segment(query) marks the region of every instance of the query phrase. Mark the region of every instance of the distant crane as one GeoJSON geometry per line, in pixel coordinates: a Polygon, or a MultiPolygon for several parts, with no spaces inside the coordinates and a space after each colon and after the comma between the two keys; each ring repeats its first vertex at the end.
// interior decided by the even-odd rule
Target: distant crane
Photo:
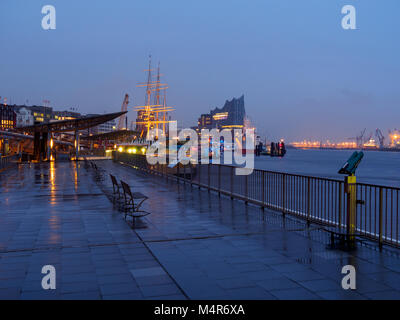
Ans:
{"type": "Polygon", "coordinates": [[[378,139],[379,143],[379,147],[382,148],[384,147],[384,142],[385,138],[382,133],[380,129],[378,128],[377,127],[375,134],[378,139]]]}
{"type": "Polygon", "coordinates": [[[368,136],[366,137],[368,138],[364,138],[364,141],[363,139],[362,144],[369,142],[372,138],[373,134],[371,131],[368,136]]]}
{"type": "MultiPolygon", "coordinates": [[[[127,120],[127,116],[126,113],[124,113],[124,114],[120,116],[118,124],[117,130],[121,130],[128,129],[126,124],[127,120]]],[[[127,94],[126,93],[121,107],[121,112],[125,112],[127,111],[127,109],[129,102],[129,95],[127,94]]]]}
{"type": "Polygon", "coordinates": [[[359,136],[354,137],[350,138],[347,139],[352,140],[356,140],[356,144],[358,148],[362,148],[362,147],[364,143],[364,137],[366,130],[366,128],[364,128],[361,132],[359,136]]]}

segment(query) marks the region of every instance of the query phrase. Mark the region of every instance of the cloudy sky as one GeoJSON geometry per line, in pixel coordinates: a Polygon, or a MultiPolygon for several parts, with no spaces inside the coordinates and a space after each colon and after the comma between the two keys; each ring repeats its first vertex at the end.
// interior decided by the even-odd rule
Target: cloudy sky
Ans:
{"type": "Polygon", "coordinates": [[[41,104],[44,99],[50,100],[55,110],[76,107],[83,113],[98,113],[119,111],[125,92],[131,96],[129,119],[134,119],[133,106],[144,104],[144,91],[135,86],[144,79],[150,53],[155,64],[160,61],[165,81],[169,84],[168,103],[176,109],[173,115],[181,126],[193,126],[199,115],[224,104],[225,100],[245,94],[246,112],[261,134],[273,139],[283,137],[290,141],[305,139],[343,139],[354,136],[365,127],[370,132],[379,127],[385,133],[392,128],[400,128],[400,39],[400,2],[396,0],[341,1],[335,0],[205,0],[201,1],[185,0],[156,1],[108,0],[87,1],[69,0],[0,0],[0,96],[5,97],[14,104],[41,104]],[[347,4],[355,5],[357,30],[344,30],[341,25],[341,8],[347,4]],[[42,6],[52,4],[56,9],[56,30],[42,30],[42,6]]]}

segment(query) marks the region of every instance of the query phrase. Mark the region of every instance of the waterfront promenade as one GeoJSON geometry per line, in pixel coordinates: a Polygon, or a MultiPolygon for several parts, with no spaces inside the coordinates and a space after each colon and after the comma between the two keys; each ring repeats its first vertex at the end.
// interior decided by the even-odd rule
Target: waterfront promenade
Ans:
{"type": "Polygon", "coordinates": [[[400,299],[400,251],[395,249],[378,251],[376,245],[362,246],[352,252],[328,249],[329,236],[317,227],[289,217],[283,219],[281,214],[249,205],[193,187],[138,172],[132,168],[107,160],[97,161],[97,165],[149,197],[144,206],[150,213],[133,230],[110,200],[111,184],[108,175],[103,182],[95,182],[92,169],[85,169],[83,162],[65,162],[32,164],[23,164],[0,173],[0,299],[400,299]],[[348,264],[355,266],[357,271],[357,290],[348,291],[341,289],[341,267],[348,264]],[[42,290],[41,285],[41,267],[49,264],[54,265],[57,272],[57,290],[42,290]]]}

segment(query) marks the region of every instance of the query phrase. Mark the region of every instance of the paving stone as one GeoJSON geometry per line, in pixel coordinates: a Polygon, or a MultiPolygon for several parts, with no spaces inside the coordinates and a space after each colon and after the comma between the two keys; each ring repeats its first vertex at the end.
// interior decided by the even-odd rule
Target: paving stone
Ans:
{"type": "Polygon", "coordinates": [[[307,289],[311,291],[323,291],[334,290],[338,290],[342,289],[340,284],[328,279],[316,279],[318,280],[301,281],[298,283],[307,289]]]}
{"type": "Polygon", "coordinates": [[[139,288],[135,285],[131,284],[123,284],[117,283],[119,284],[108,284],[100,285],[100,290],[102,295],[104,296],[109,295],[113,295],[129,293],[135,293],[139,292],[139,288]]]}
{"type": "Polygon", "coordinates": [[[227,295],[230,299],[239,300],[275,300],[276,298],[271,294],[263,289],[259,287],[251,287],[247,288],[239,288],[227,290],[226,289],[227,295]]]}
{"type": "Polygon", "coordinates": [[[20,297],[20,289],[18,288],[1,288],[0,291],[0,299],[3,300],[12,300],[19,299],[20,297]]]}
{"type": "Polygon", "coordinates": [[[278,299],[281,300],[317,300],[321,299],[320,297],[313,293],[305,289],[301,288],[293,288],[295,289],[274,290],[270,291],[270,293],[278,299]]]}
{"type": "Polygon", "coordinates": [[[369,292],[365,293],[365,296],[369,298],[369,299],[378,300],[400,300],[400,294],[398,291],[391,290],[387,291],[369,292]]]}
{"type": "Polygon", "coordinates": [[[164,275],[166,274],[163,268],[159,267],[150,267],[148,268],[142,268],[132,269],[130,270],[134,278],[144,277],[155,276],[164,275]]]}
{"type": "Polygon", "coordinates": [[[135,278],[136,283],[140,286],[147,286],[156,285],[169,284],[173,283],[172,279],[167,275],[160,275],[156,276],[149,276],[139,277],[135,278]]]}
{"type": "Polygon", "coordinates": [[[162,285],[142,286],[140,286],[140,290],[144,296],[144,297],[161,296],[174,295],[179,294],[181,293],[179,289],[177,288],[175,284],[164,284],[162,285]]]}
{"type": "Polygon", "coordinates": [[[267,291],[278,290],[296,288],[300,288],[299,284],[298,284],[293,281],[289,279],[284,277],[279,277],[281,278],[276,278],[265,280],[264,280],[257,282],[257,285],[267,290],[267,291]]]}
{"type": "Polygon", "coordinates": [[[103,299],[106,300],[143,300],[144,298],[141,292],[136,292],[134,293],[115,294],[111,295],[103,295],[103,299]]]}
{"type": "Polygon", "coordinates": [[[284,276],[294,281],[301,281],[316,280],[325,279],[325,276],[313,270],[306,270],[304,271],[299,271],[287,272],[283,273],[284,276]]]}
{"type": "Polygon", "coordinates": [[[100,300],[101,298],[101,296],[99,292],[97,291],[89,291],[89,292],[69,293],[65,294],[61,294],[61,297],[59,297],[63,300],[100,300]]]}
{"type": "Polygon", "coordinates": [[[326,291],[316,292],[317,295],[324,299],[329,300],[363,300],[368,299],[364,296],[359,293],[355,290],[350,290],[352,289],[346,290],[342,289],[340,290],[336,290],[326,291]]]}
{"type": "Polygon", "coordinates": [[[99,290],[99,286],[97,282],[75,282],[73,283],[65,283],[61,284],[61,289],[59,290],[61,294],[72,293],[83,293],[93,291],[97,291],[99,290]]]}
{"type": "Polygon", "coordinates": [[[245,278],[229,278],[227,279],[217,280],[217,282],[216,282],[221,288],[226,289],[242,288],[249,287],[253,287],[255,286],[255,282],[245,278]]]}

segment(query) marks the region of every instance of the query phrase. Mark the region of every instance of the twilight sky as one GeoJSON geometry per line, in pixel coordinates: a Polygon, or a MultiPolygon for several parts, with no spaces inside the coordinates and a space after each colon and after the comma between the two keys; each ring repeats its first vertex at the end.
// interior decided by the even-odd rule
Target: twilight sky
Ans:
{"type": "Polygon", "coordinates": [[[56,110],[76,107],[83,113],[119,112],[125,92],[131,95],[129,120],[134,118],[133,106],[144,104],[144,90],[135,86],[146,79],[143,70],[147,67],[149,53],[153,56],[154,65],[160,61],[165,80],[169,85],[167,103],[177,109],[172,115],[182,127],[195,125],[198,116],[234,97],[244,94],[247,113],[261,134],[273,139],[284,137],[288,142],[303,139],[327,139],[336,140],[354,136],[366,126],[368,133],[379,127],[386,136],[388,129],[400,128],[400,2],[396,0],[345,0],[205,0],[201,1],[187,0],[100,0],[94,1],[64,0],[0,0],[0,95],[13,104],[40,104],[47,98],[56,110]],[[355,5],[357,12],[357,30],[344,30],[341,26],[341,7],[347,4],[355,5]],[[48,4],[56,6],[56,30],[43,30],[41,26],[41,7],[48,4]]]}

